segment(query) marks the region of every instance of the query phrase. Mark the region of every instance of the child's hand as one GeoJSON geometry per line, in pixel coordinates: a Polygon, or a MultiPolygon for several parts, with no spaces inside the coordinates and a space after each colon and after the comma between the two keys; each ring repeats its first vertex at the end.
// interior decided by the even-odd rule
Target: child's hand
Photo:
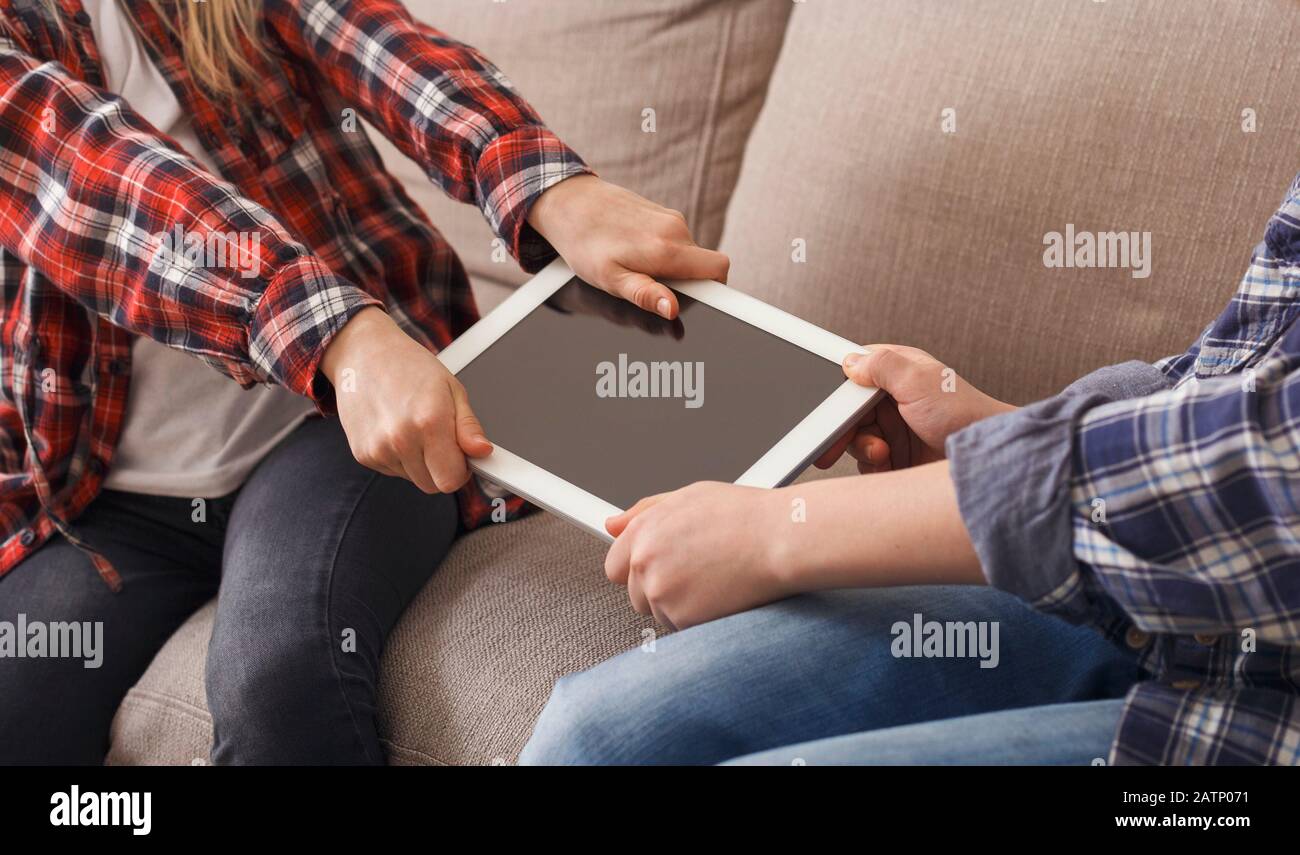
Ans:
{"type": "Polygon", "coordinates": [[[829,468],[846,449],[858,462],[858,472],[865,474],[904,468],[944,459],[944,443],[949,435],[983,418],[1016,409],[974,388],[929,354],[917,348],[884,344],[867,347],[864,354],[850,354],[844,364],[845,374],[857,384],[883,389],[890,397],[874,408],[858,426],[840,439],[815,464],[821,468],[829,468]]]}
{"type": "Polygon", "coordinates": [[[608,579],[627,588],[634,609],[668,627],[681,629],[759,606],[794,594],[775,538],[783,531],[778,521],[788,519],[789,501],[783,492],[703,481],[672,492],[643,499],[627,511],[606,520],[606,529],[617,538],[606,556],[605,569],[608,579]]]}
{"type": "Polygon", "coordinates": [[[650,202],[634,193],[590,175],[571,177],[545,191],[534,203],[527,221],[554,246],[580,279],[668,320],[676,317],[679,306],[672,290],[656,281],[655,277],[674,279],[710,279],[725,282],[730,262],[724,254],[696,246],[683,215],[650,202]]]}

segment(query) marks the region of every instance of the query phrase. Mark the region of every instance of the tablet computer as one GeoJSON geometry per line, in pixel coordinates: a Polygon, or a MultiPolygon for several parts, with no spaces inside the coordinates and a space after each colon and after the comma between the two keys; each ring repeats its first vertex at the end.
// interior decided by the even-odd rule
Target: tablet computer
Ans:
{"type": "Polygon", "coordinates": [[[609,541],[604,522],[644,497],[707,480],[770,488],[789,483],[873,405],[880,392],[845,380],[840,363],[858,345],[712,280],[664,283],[678,292],[679,317],[670,322],[580,281],[562,260],[554,261],[440,353],[439,358],[460,379],[495,451],[470,463],[486,478],[609,541]]]}

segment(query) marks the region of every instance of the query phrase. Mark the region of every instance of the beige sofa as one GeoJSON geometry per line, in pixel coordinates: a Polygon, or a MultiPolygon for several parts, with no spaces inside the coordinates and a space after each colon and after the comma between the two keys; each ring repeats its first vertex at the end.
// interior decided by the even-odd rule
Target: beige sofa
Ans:
{"type": "MultiPolygon", "coordinates": [[[[1020,403],[1048,393],[1090,368],[1129,358],[1151,358],[1183,348],[1229,295],[1298,161],[1300,66],[1286,60],[1300,35],[1297,0],[642,0],[410,0],[415,15],[477,46],[501,65],[552,126],[607,177],[686,213],[701,243],[717,244],[733,258],[731,284],[856,340],[905,342],[929,349],[992,393],[1020,403]],[[1069,223],[1081,230],[1152,232],[1151,277],[1135,279],[1127,269],[1047,269],[1043,236],[1069,223]]],[[[393,763],[513,763],[556,677],[639,645],[652,628],[603,577],[601,543],[546,514],[464,537],[405,615],[384,654],[381,724],[393,763]]],[[[206,759],[212,733],[201,680],[213,609],[209,605],[177,632],[123,703],[114,723],[110,762],[188,764],[206,759]]],[[[463,255],[486,310],[523,278],[511,264],[495,262],[491,235],[474,211],[441,198],[414,166],[376,139],[415,197],[463,255]]]]}

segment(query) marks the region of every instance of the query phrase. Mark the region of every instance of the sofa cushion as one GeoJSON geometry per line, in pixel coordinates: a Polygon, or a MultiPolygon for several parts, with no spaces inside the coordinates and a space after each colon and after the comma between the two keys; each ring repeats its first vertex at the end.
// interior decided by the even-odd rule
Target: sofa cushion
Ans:
{"type": "MultiPolygon", "coordinates": [[[[612,0],[511,0],[507,3],[454,0],[406,0],[416,17],[476,47],[500,66],[551,127],[604,177],[685,213],[700,244],[716,246],[746,140],[757,115],[790,10],[789,0],[612,0]],[[654,132],[644,131],[646,109],[654,110],[654,132]]],[[[516,284],[526,278],[515,263],[493,247],[493,235],[475,208],[449,200],[416,166],[373,130],[368,131],[387,164],[458,252],[472,276],[516,284]]]]}
{"type": "MultiPolygon", "coordinates": [[[[528,737],[556,677],[638,647],[655,632],[653,622],[632,612],[623,591],[608,582],[603,573],[604,544],[549,513],[539,513],[515,522],[490,526],[461,538],[430,581],[405,612],[384,650],[379,691],[380,732],[393,764],[511,764],[528,737]]],[[[216,606],[210,602],[174,634],[121,705],[112,727],[109,764],[206,764],[213,731],[204,695],[204,664],[216,606]]]]}
{"type": "Polygon", "coordinates": [[[926,348],[992,393],[1020,403],[1048,394],[1089,369],[1133,357],[1149,359],[1183,350],[1229,298],[1297,166],[1294,155],[1300,132],[1300,64],[1285,62],[1300,28],[1293,1],[1105,3],[1026,0],[1010,15],[1005,0],[820,0],[797,6],[731,203],[722,248],[732,256],[731,284],[856,340],[900,342],[926,348]],[[1149,279],[1133,278],[1129,269],[1047,269],[1044,236],[1069,224],[1080,230],[1151,232],[1153,257],[1149,279]],[[805,240],[806,263],[792,261],[795,240],[805,240]]]}

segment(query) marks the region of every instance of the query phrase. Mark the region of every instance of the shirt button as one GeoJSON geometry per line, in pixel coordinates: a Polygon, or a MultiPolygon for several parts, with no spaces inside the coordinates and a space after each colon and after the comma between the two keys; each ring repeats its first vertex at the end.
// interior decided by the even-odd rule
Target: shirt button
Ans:
{"type": "Polygon", "coordinates": [[[24,546],[29,546],[33,544],[36,538],[34,532],[29,529],[23,529],[19,537],[20,543],[24,546]]]}
{"type": "Polygon", "coordinates": [[[1192,680],[1180,680],[1172,682],[1170,685],[1172,689],[1187,691],[1196,689],[1201,686],[1201,682],[1197,680],[1192,680]]]}
{"type": "Polygon", "coordinates": [[[1219,640],[1218,636],[1209,634],[1199,633],[1194,635],[1195,641],[1205,646],[1214,646],[1219,640]]]}
{"type": "Polygon", "coordinates": [[[87,26],[91,23],[91,19],[88,13],[83,10],[77,12],[74,16],[74,21],[83,26],[87,26]]]}
{"type": "Polygon", "coordinates": [[[89,471],[97,475],[103,474],[104,469],[104,464],[99,458],[91,458],[88,464],[89,471]]]}
{"type": "Polygon", "coordinates": [[[1151,641],[1151,635],[1134,626],[1130,626],[1126,632],[1125,637],[1125,642],[1131,649],[1138,650],[1144,648],[1151,641]]]}

